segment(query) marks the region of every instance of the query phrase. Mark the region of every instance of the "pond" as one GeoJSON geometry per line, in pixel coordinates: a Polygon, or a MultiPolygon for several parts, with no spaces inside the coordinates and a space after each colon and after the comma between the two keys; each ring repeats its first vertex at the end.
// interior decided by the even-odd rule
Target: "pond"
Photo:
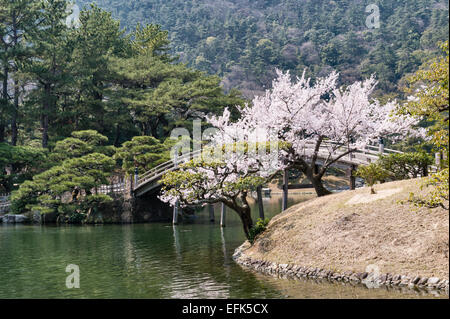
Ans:
{"type": "MultiPolygon", "coordinates": [[[[403,292],[380,289],[370,289],[360,286],[355,287],[341,284],[317,283],[311,280],[300,281],[281,279],[254,273],[243,269],[232,260],[233,251],[244,241],[243,231],[236,213],[227,210],[227,224],[225,228],[219,227],[220,211],[217,206],[215,223],[210,223],[207,209],[199,212],[194,222],[175,226],[163,223],[149,224],[86,226],[50,226],[0,225],[0,298],[436,298],[431,294],[424,294],[412,291],[403,292]],[[80,270],[80,289],[66,289],[66,267],[70,264],[78,265],[80,270]]],[[[281,210],[281,195],[274,195],[264,200],[266,215],[272,217],[281,210]]],[[[309,199],[313,195],[290,195],[290,205],[309,199]]],[[[257,208],[253,200],[252,210],[255,220],[258,215],[257,208]]]]}

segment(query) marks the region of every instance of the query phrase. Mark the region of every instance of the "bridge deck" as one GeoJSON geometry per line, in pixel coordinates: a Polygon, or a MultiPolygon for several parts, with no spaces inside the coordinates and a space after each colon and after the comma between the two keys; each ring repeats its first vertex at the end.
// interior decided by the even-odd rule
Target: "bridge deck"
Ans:
{"type": "MultiPolygon", "coordinates": [[[[174,160],[170,160],[152,169],[140,176],[134,188],[135,196],[142,196],[143,194],[157,190],[161,187],[159,181],[164,174],[178,168],[174,160]]],[[[378,146],[368,146],[365,148],[354,152],[341,158],[333,166],[343,169],[353,166],[366,165],[377,160],[380,154],[378,146]]],[[[329,155],[329,148],[337,145],[333,143],[322,143],[322,144],[319,150],[317,164],[322,165],[329,155]]],[[[201,154],[201,150],[184,155],[178,159],[178,163],[186,162],[201,154]]],[[[304,155],[307,156],[312,156],[314,151],[315,143],[311,142],[305,144],[304,155]]],[[[341,146],[331,155],[335,158],[347,152],[347,148],[345,146],[341,146]]],[[[384,149],[383,154],[403,153],[399,151],[388,149],[384,149]]]]}

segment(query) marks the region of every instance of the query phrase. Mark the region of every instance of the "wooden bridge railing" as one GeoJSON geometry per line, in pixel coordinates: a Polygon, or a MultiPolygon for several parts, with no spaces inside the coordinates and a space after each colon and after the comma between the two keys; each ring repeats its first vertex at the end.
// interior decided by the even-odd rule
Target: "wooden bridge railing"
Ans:
{"type": "MultiPolygon", "coordinates": [[[[202,149],[182,156],[178,158],[178,163],[172,160],[163,163],[139,176],[135,176],[135,183],[134,190],[135,190],[149,183],[153,183],[166,173],[175,169],[177,164],[179,163],[188,161],[196,156],[201,155],[202,149]]],[[[339,162],[349,165],[364,165],[377,160],[380,154],[402,153],[402,152],[390,149],[382,148],[378,146],[367,145],[365,148],[355,151],[339,160],[339,162]]],[[[319,157],[326,158],[329,154],[329,147],[335,148],[335,152],[332,156],[336,157],[348,151],[346,145],[338,145],[337,143],[329,142],[323,142],[319,150],[319,157]]],[[[315,147],[315,141],[310,141],[305,143],[304,155],[309,156],[313,154],[315,147]]]]}
{"type": "Polygon", "coordinates": [[[167,172],[174,170],[179,163],[187,162],[197,156],[201,155],[202,150],[198,150],[184,155],[177,158],[177,160],[174,159],[161,164],[139,176],[135,185],[134,190],[153,180],[160,177],[167,172]]]}
{"type": "Polygon", "coordinates": [[[126,190],[126,185],[123,181],[122,183],[116,183],[109,185],[102,185],[97,189],[97,193],[101,194],[105,194],[124,193],[126,190]]]}

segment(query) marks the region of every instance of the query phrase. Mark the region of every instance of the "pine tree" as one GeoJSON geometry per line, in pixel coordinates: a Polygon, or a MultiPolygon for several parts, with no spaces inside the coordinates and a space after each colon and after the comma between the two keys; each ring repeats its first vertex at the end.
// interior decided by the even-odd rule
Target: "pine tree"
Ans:
{"type": "Polygon", "coordinates": [[[66,0],[42,0],[39,4],[40,13],[39,20],[39,28],[32,33],[29,40],[32,44],[33,56],[25,63],[24,70],[29,79],[33,81],[36,88],[31,96],[31,99],[37,108],[40,117],[42,136],[42,147],[47,148],[49,145],[49,132],[50,126],[57,114],[56,110],[61,94],[69,80],[69,74],[66,69],[67,62],[70,56],[70,48],[68,45],[68,31],[65,20],[68,15],[67,4],[66,0]]]}
{"type": "Polygon", "coordinates": [[[79,21],[79,27],[73,30],[71,34],[74,45],[74,50],[71,59],[71,63],[74,73],[73,90],[74,102],[74,130],[87,129],[94,129],[103,134],[107,134],[109,129],[109,124],[105,118],[105,100],[109,98],[104,94],[109,85],[109,57],[120,56],[127,48],[128,42],[128,37],[122,37],[123,33],[120,29],[119,22],[111,17],[111,13],[105,11],[93,4],[80,12],[79,21]]]}
{"type": "Polygon", "coordinates": [[[11,144],[16,146],[18,135],[18,125],[19,101],[21,97],[20,72],[22,63],[30,54],[30,48],[27,44],[26,39],[29,34],[35,31],[37,27],[38,2],[30,0],[0,0],[0,60],[2,84],[2,91],[0,99],[1,112],[0,113],[0,142],[5,141],[5,135],[6,121],[9,117],[11,121],[11,144]]]}

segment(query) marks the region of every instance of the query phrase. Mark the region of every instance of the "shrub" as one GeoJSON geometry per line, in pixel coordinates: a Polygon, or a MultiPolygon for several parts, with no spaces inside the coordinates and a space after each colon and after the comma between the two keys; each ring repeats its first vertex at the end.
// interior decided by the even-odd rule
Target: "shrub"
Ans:
{"type": "Polygon", "coordinates": [[[17,184],[22,183],[26,180],[30,180],[34,174],[42,172],[45,165],[47,154],[47,150],[40,148],[36,148],[28,146],[14,146],[4,143],[0,143],[0,192],[9,192],[15,188],[14,185],[17,184]]]}
{"type": "Polygon", "coordinates": [[[376,193],[373,187],[377,182],[382,182],[390,176],[390,173],[382,167],[377,163],[370,163],[372,164],[361,166],[360,165],[354,175],[363,178],[368,186],[371,188],[371,194],[376,194],[376,193]]]}
{"type": "Polygon", "coordinates": [[[429,155],[423,152],[411,152],[409,153],[397,153],[381,156],[377,163],[384,169],[390,173],[390,179],[395,180],[402,180],[406,179],[415,178],[419,175],[426,176],[428,173],[428,166],[433,164],[433,158],[429,155]]]}
{"type": "Polygon", "coordinates": [[[424,198],[416,198],[411,192],[409,201],[414,203],[416,206],[434,208],[439,206],[443,208],[448,210],[449,208],[445,206],[446,202],[448,205],[449,197],[449,169],[445,168],[428,178],[423,181],[421,188],[432,186],[432,191],[424,198]]]}
{"type": "Polygon", "coordinates": [[[108,179],[115,166],[115,161],[111,158],[105,155],[98,153],[92,153],[81,157],[69,159],[65,161],[59,166],[55,166],[48,170],[40,174],[34,176],[32,181],[27,181],[22,184],[17,191],[13,192],[11,197],[12,203],[11,209],[15,213],[23,213],[29,211],[38,211],[42,214],[51,213],[57,213],[63,219],[68,216],[70,222],[78,222],[83,218],[78,214],[85,214],[91,206],[102,202],[111,201],[110,197],[106,195],[98,195],[92,194],[92,191],[102,184],[108,183],[108,179]],[[76,189],[82,195],[73,199],[73,194],[76,189]],[[72,199],[69,202],[67,198],[72,193],[72,199]]]}
{"type": "Polygon", "coordinates": [[[254,241],[259,234],[266,230],[269,220],[268,218],[264,219],[258,218],[258,219],[255,225],[250,229],[249,234],[249,241],[252,245],[254,241]]]}

